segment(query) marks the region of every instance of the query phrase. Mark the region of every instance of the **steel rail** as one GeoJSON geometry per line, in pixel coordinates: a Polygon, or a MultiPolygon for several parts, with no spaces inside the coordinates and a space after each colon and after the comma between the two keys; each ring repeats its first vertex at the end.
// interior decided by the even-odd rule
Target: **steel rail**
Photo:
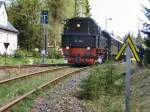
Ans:
{"type": "Polygon", "coordinates": [[[6,69],[19,68],[23,68],[36,67],[42,67],[55,66],[67,66],[71,64],[34,64],[30,65],[26,64],[28,65],[16,65],[12,66],[14,65],[4,66],[0,66],[0,69],[6,69]]]}
{"type": "Polygon", "coordinates": [[[16,80],[28,78],[28,77],[41,75],[43,73],[51,72],[59,70],[66,68],[67,67],[58,67],[56,68],[45,70],[38,72],[33,73],[20,76],[11,78],[9,79],[2,80],[1,79],[0,84],[5,84],[16,80]]]}
{"type": "Polygon", "coordinates": [[[12,65],[4,66],[0,66],[0,69],[6,69],[19,68],[23,68],[36,67],[46,67],[50,65],[47,64],[34,64],[30,65],[12,65]]]}
{"type": "Polygon", "coordinates": [[[53,84],[51,85],[55,85],[62,80],[68,77],[74,75],[72,74],[78,73],[88,68],[89,67],[85,67],[83,68],[79,68],[81,69],[68,73],[66,73],[66,74],[55,79],[51,81],[47,82],[42,85],[38,87],[36,88],[38,89],[34,89],[23,95],[19,97],[5,105],[1,107],[0,108],[0,112],[5,112],[9,110],[18,103],[29,96],[33,94],[37,91],[41,89],[43,89],[47,87],[49,86],[47,85],[53,84]]]}

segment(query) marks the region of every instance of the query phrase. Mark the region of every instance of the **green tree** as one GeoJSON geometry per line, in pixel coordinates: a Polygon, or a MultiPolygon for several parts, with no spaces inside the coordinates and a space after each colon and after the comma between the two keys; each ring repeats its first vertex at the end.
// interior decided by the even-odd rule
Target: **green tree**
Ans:
{"type": "Polygon", "coordinates": [[[54,46],[61,45],[59,44],[61,39],[60,36],[61,38],[61,32],[62,34],[64,24],[66,19],[69,18],[73,17],[74,13],[74,0],[47,0],[46,3],[46,8],[48,9],[49,13],[49,23],[47,28],[48,32],[48,37],[50,45],[54,46]]]}
{"type": "Polygon", "coordinates": [[[40,45],[40,27],[39,22],[40,18],[41,4],[39,0],[15,0],[13,1],[12,1],[8,8],[8,15],[10,20],[19,31],[18,40],[18,41],[20,48],[26,49],[29,50],[33,48],[41,46],[40,45]]]}
{"type": "Polygon", "coordinates": [[[138,45],[142,45],[143,44],[143,40],[141,34],[141,32],[139,30],[136,40],[136,44],[138,45]]]}
{"type": "MultiPolygon", "coordinates": [[[[143,33],[147,35],[145,38],[144,42],[146,46],[145,53],[145,57],[144,61],[146,65],[149,64],[150,64],[150,24],[146,22],[142,25],[144,26],[143,33]]],[[[150,9],[146,7],[144,7],[144,13],[148,20],[150,21],[150,9]]]]}
{"type": "MultiPolygon", "coordinates": [[[[48,39],[47,39],[50,46],[59,46],[61,41],[61,35],[63,31],[63,27],[65,23],[66,20],[75,16],[75,0],[12,0],[11,3],[8,8],[8,12],[9,18],[10,20],[19,31],[18,42],[19,42],[19,46],[24,49],[30,50],[33,48],[41,48],[43,42],[40,40],[43,40],[42,32],[42,27],[40,24],[40,19],[41,11],[44,10],[48,10],[49,14],[49,18],[48,23],[49,24],[45,25],[48,39]]],[[[81,0],[81,5],[86,16],[90,16],[90,8],[88,0],[81,0]]]]}
{"type": "Polygon", "coordinates": [[[82,13],[82,16],[86,17],[90,17],[91,16],[90,11],[90,7],[89,0],[74,0],[75,4],[75,11],[74,15],[76,16],[80,16],[79,12],[80,13],[82,13]]]}
{"type": "Polygon", "coordinates": [[[90,9],[91,11],[90,7],[89,0],[81,0],[82,2],[82,6],[84,10],[83,11],[85,17],[90,17],[91,16],[90,9]]]}

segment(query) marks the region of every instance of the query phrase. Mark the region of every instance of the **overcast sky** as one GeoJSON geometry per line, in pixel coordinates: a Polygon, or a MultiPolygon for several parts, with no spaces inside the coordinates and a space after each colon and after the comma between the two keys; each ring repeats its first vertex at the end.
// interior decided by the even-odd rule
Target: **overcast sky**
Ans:
{"type": "Polygon", "coordinates": [[[141,22],[138,20],[144,20],[145,16],[143,16],[141,4],[142,4],[148,7],[150,6],[150,4],[149,0],[90,0],[91,9],[92,17],[93,18],[95,19],[102,28],[102,29],[106,29],[106,19],[112,18],[111,19],[113,20],[107,20],[107,30],[111,32],[113,31],[115,35],[123,36],[129,32],[133,32],[135,36],[136,35],[138,30],[138,25],[141,29],[141,22]]]}

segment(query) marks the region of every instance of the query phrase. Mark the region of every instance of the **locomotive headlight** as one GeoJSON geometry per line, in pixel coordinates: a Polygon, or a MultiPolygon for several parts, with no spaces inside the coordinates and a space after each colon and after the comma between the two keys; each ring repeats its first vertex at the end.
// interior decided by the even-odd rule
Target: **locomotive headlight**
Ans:
{"type": "Polygon", "coordinates": [[[69,46],[66,46],[66,49],[69,50],[69,46]]]}
{"type": "Polygon", "coordinates": [[[80,24],[77,24],[77,28],[81,27],[80,26],[80,24]]]}
{"type": "Polygon", "coordinates": [[[92,48],[88,47],[85,49],[89,50],[92,48]]]}

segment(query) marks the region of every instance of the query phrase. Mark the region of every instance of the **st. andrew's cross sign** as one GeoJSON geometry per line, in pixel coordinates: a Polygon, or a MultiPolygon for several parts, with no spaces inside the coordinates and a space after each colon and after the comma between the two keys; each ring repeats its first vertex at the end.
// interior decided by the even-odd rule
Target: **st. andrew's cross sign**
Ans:
{"type": "Polygon", "coordinates": [[[125,49],[129,44],[129,46],[137,62],[141,62],[141,60],[138,53],[137,52],[135,45],[133,42],[133,41],[130,36],[128,36],[125,42],[120,50],[117,55],[115,59],[116,60],[118,60],[125,49]]]}
{"type": "Polygon", "coordinates": [[[140,63],[141,61],[141,60],[138,54],[135,46],[132,40],[130,35],[128,35],[126,40],[122,47],[118,53],[115,59],[118,60],[122,53],[125,49],[126,47],[126,68],[125,83],[125,112],[130,112],[131,108],[130,110],[130,97],[131,93],[130,88],[131,71],[131,62],[130,58],[131,58],[130,52],[130,48],[132,52],[136,60],[136,61],[140,63]]]}

